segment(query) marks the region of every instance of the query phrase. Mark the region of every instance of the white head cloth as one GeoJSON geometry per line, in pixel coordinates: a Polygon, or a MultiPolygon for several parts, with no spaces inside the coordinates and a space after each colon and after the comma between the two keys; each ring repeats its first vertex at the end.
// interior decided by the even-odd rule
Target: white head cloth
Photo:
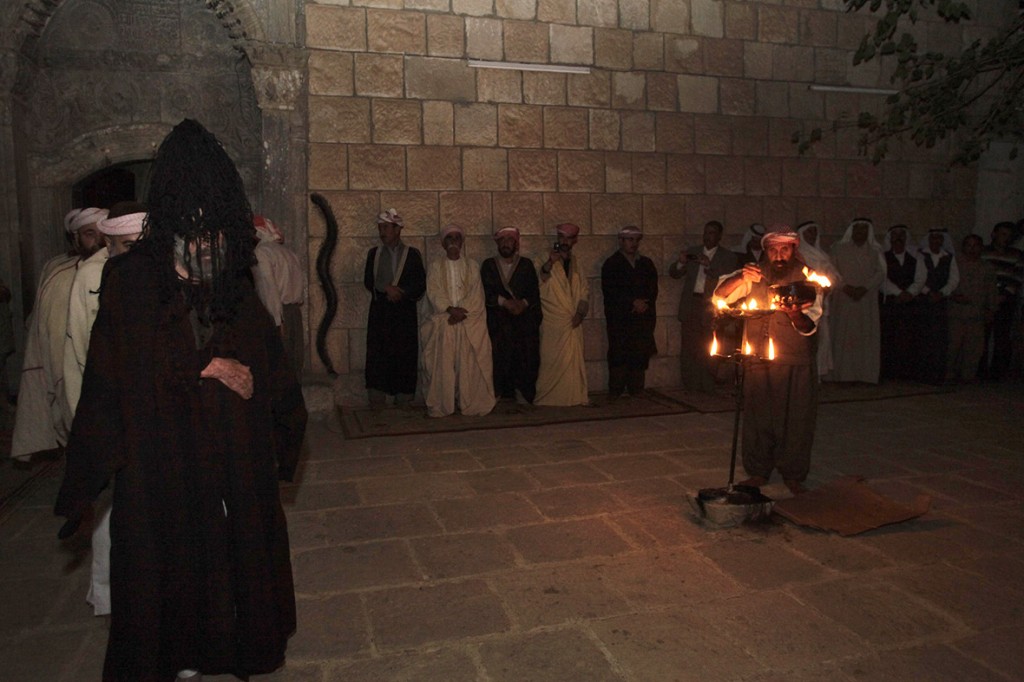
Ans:
{"type": "Polygon", "coordinates": [[[753,223],[743,235],[740,240],[738,247],[738,252],[745,253],[750,242],[756,240],[755,246],[760,247],[762,238],[765,234],[766,230],[764,225],[760,223],[753,223]]]}
{"type": "Polygon", "coordinates": [[[378,215],[378,224],[383,223],[388,223],[396,225],[400,227],[404,227],[404,221],[394,208],[390,208],[378,215]]]}
{"type": "Polygon", "coordinates": [[[81,210],[72,220],[69,229],[70,232],[77,233],[83,227],[100,221],[106,218],[108,214],[108,210],[94,207],[89,207],[81,210]]]}
{"type": "Polygon", "coordinates": [[[125,215],[114,218],[105,218],[98,223],[98,228],[100,232],[106,235],[117,236],[123,236],[141,233],[144,220],[147,214],[144,212],[138,212],[125,215]]]}
{"type": "Polygon", "coordinates": [[[892,235],[895,231],[902,231],[906,234],[905,245],[905,251],[913,255],[917,253],[918,250],[912,239],[909,227],[905,225],[894,225],[887,230],[882,240],[882,248],[883,252],[889,252],[892,248],[892,243],[891,239],[892,235]]]}
{"type": "Polygon", "coordinates": [[[64,220],[64,227],[67,232],[73,232],[71,226],[72,222],[77,215],[83,210],[79,208],[73,208],[65,215],[64,220]]]}
{"type": "Polygon", "coordinates": [[[838,243],[852,242],[852,236],[854,227],[859,224],[866,224],[868,228],[867,244],[881,254],[883,250],[881,244],[876,240],[874,232],[874,226],[871,220],[863,218],[854,218],[847,227],[843,236],[838,243]]]}
{"type": "Polygon", "coordinates": [[[932,233],[943,233],[943,243],[942,250],[951,254],[955,254],[955,248],[953,240],[951,236],[946,228],[940,228],[936,227],[928,230],[919,243],[919,252],[926,253],[930,251],[929,240],[932,233]]]}

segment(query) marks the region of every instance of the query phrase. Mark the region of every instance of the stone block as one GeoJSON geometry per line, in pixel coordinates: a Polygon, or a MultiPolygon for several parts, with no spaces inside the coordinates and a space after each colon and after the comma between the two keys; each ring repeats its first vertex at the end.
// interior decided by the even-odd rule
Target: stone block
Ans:
{"type": "Polygon", "coordinates": [[[621,146],[624,151],[650,152],[656,150],[655,116],[654,112],[632,112],[628,111],[622,113],[621,118],[622,123],[621,130],[621,146]]]}
{"type": "Polygon", "coordinates": [[[787,197],[763,197],[763,221],[765,225],[778,224],[784,224],[791,225],[798,224],[797,207],[798,203],[795,199],[787,197]]]}
{"type": "Polygon", "coordinates": [[[755,113],[756,105],[756,85],[754,80],[722,78],[719,83],[719,91],[721,112],[727,115],[748,116],[755,113]]]}
{"type": "Polygon", "coordinates": [[[657,72],[655,73],[646,73],[647,110],[664,111],[677,111],[679,106],[678,91],[678,83],[674,74],[657,72]]]}
{"type": "Polygon", "coordinates": [[[605,191],[609,193],[621,194],[633,192],[633,186],[632,155],[627,153],[607,153],[605,159],[605,191]]]}
{"type": "Polygon", "coordinates": [[[388,585],[419,580],[419,573],[404,543],[400,541],[384,541],[353,545],[327,547],[298,553],[292,558],[297,585],[302,585],[300,593],[310,595],[337,590],[337,586],[342,585],[348,590],[388,585]]]}
{"type": "Polygon", "coordinates": [[[691,0],[691,19],[694,35],[722,38],[724,34],[724,9],[722,0],[691,0]]]}
{"type": "Polygon", "coordinates": [[[774,45],[772,60],[772,79],[780,81],[811,81],[814,77],[814,49],[809,47],[785,45],[774,45]]]}
{"type": "Polygon", "coordinates": [[[845,172],[846,166],[845,162],[830,160],[820,160],[818,165],[819,173],[819,194],[824,197],[842,197],[846,196],[846,176],[845,172]]]}
{"type": "Polygon", "coordinates": [[[635,69],[656,70],[664,69],[664,36],[659,33],[638,33],[633,35],[633,61],[635,69]]]}
{"type": "Polygon", "coordinates": [[[509,70],[483,69],[477,69],[477,87],[478,99],[482,102],[506,102],[517,103],[522,101],[522,76],[521,72],[509,70]]]}
{"type": "Polygon", "coordinates": [[[534,563],[575,560],[588,557],[613,556],[627,552],[630,546],[602,519],[584,519],[586,520],[555,522],[512,528],[507,533],[508,538],[527,562],[534,563]]]}
{"type": "Polygon", "coordinates": [[[457,102],[473,101],[476,97],[474,69],[470,68],[460,60],[420,57],[411,57],[406,59],[406,96],[413,99],[424,99],[457,102]]]}
{"type": "Polygon", "coordinates": [[[593,109],[589,112],[589,144],[591,149],[606,150],[614,151],[620,148],[620,132],[621,126],[619,114],[614,111],[603,109],[593,109]]]}
{"type": "Polygon", "coordinates": [[[655,116],[656,150],[660,152],[679,153],[692,153],[694,149],[694,131],[693,116],[689,114],[666,113],[658,112],[655,116]]]}
{"type": "Polygon", "coordinates": [[[536,19],[537,9],[537,0],[495,0],[495,11],[498,16],[503,18],[530,21],[536,19]]]}
{"type": "Polygon", "coordinates": [[[718,78],[702,76],[680,75],[676,77],[679,97],[679,110],[684,112],[699,113],[717,113],[719,104],[718,91],[718,78]]]}
{"type": "Polygon", "coordinates": [[[569,75],[568,80],[568,103],[573,106],[596,107],[609,107],[611,100],[611,74],[606,71],[593,71],[587,75],[569,75]]]}
{"type": "Polygon", "coordinates": [[[538,148],[542,146],[543,140],[543,127],[540,107],[521,105],[499,105],[498,110],[498,144],[503,147],[522,148],[538,148]]]}
{"type": "Polygon", "coordinates": [[[848,73],[857,71],[851,68],[849,51],[826,48],[816,48],[814,51],[815,55],[814,66],[814,81],[823,84],[835,84],[839,85],[846,84],[848,79],[848,73]]]}
{"type": "Polygon", "coordinates": [[[650,27],[650,5],[649,0],[619,0],[618,5],[618,24],[621,28],[633,31],[647,31],[650,27]]]}
{"type": "Polygon", "coordinates": [[[305,9],[306,23],[306,47],[345,51],[365,51],[367,47],[367,33],[366,10],[359,8],[335,7],[316,4],[311,4],[305,9]]]}
{"type": "Polygon", "coordinates": [[[368,99],[358,98],[324,97],[310,97],[309,110],[310,142],[338,142],[361,143],[370,141],[370,103],[368,99]]]}
{"type": "Polygon", "coordinates": [[[409,100],[397,100],[375,99],[372,106],[373,138],[374,143],[389,144],[405,144],[416,145],[421,143],[422,137],[422,109],[419,101],[409,100]]]}
{"type": "Polygon", "coordinates": [[[310,190],[344,189],[347,187],[347,150],[344,145],[311,143],[308,147],[309,152],[308,167],[307,171],[310,190]]]}
{"type": "Polygon", "coordinates": [[[757,6],[749,3],[730,2],[725,6],[724,25],[724,35],[728,38],[750,41],[757,40],[757,6]]]}
{"type": "Polygon", "coordinates": [[[525,21],[505,21],[504,26],[504,58],[509,61],[547,63],[549,52],[549,33],[546,25],[525,21]]]}
{"type": "Polygon", "coordinates": [[[472,531],[509,526],[519,526],[524,524],[535,523],[543,520],[538,511],[520,495],[515,493],[498,493],[486,495],[481,495],[460,499],[439,500],[432,503],[438,518],[448,532],[472,531]]]}
{"type": "Polygon", "coordinates": [[[308,62],[310,95],[324,95],[349,96],[353,94],[353,55],[349,53],[335,52],[320,50],[311,50],[308,62]]]}
{"type": "Polygon", "coordinates": [[[566,75],[557,73],[523,72],[523,101],[529,104],[552,105],[566,105],[566,75]]]}
{"type": "Polygon", "coordinates": [[[437,193],[429,191],[419,191],[389,192],[380,192],[380,200],[381,208],[396,207],[405,220],[405,226],[403,230],[403,239],[412,246],[418,246],[415,237],[426,236],[432,237],[438,233],[438,198],[437,193]]]}
{"type": "Polygon", "coordinates": [[[440,214],[438,224],[443,225],[455,223],[461,226],[467,234],[478,235],[488,235],[493,233],[490,194],[485,192],[465,192],[443,192],[440,196],[440,214]]]}
{"type": "MultiPolygon", "coordinates": [[[[715,220],[721,221],[726,212],[725,207],[727,203],[731,203],[740,199],[732,197],[726,199],[721,196],[709,195],[689,197],[686,199],[684,226],[692,226],[695,233],[708,221],[715,220]]],[[[698,241],[695,234],[694,242],[698,241]]]]}
{"type": "Polygon", "coordinates": [[[408,185],[410,190],[461,190],[462,167],[460,149],[449,146],[431,146],[429,147],[411,147],[407,148],[408,170],[408,185]]]}
{"type": "Polygon", "coordinates": [[[559,24],[549,24],[551,61],[558,64],[589,65],[594,63],[593,28],[582,26],[571,26],[559,24]]]}
{"type": "Polygon", "coordinates": [[[689,37],[673,36],[665,36],[665,71],[693,74],[701,74],[705,73],[703,53],[703,44],[701,40],[689,37]]]}
{"type": "Polygon", "coordinates": [[[666,171],[666,159],[664,154],[633,154],[633,190],[643,195],[659,195],[665,193],[666,171]]]}
{"type": "Polygon", "coordinates": [[[788,82],[756,81],[756,113],[763,116],[776,117],[789,117],[788,96],[788,82]]]}
{"type": "Polygon", "coordinates": [[[646,80],[644,73],[628,72],[613,72],[612,77],[612,107],[622,109],[644,109],[646,102],[645,94],[646,80]]]}
{"type": "Polygon", "coordinates": [[[469,58],[487,60],[502,60],[504,57],[502,49],[503,43],[502,21],[492,18],[468,18],[465,23],[466,29],[466,53],[469,58]]]}
{"type": "Polygon", "coordinates": [[[554,234],[554,226],[563,222],[571,222],[579,226],[582,234],[589,234],[591,222],[590,203],[590,197],[584,194],[577,194],[545,193],[544,198],[544,223],[548,234],[554,234]]]}
{"type": "MultiPolygon", "coordinates": [[[[727,226],[727,230],[731,228],[738,232],[746,230],[750,224],[764,221],[764,209],[762,197],[743,196],[730,199],[725,205],[723,222],[727,226]]],[[[728,241],[728,244],[738,243],[738,239],[728,241]]]]}
{"type": "Polygon", "coordinates": [[[685,35],[690,33],[690,8],[689,3],[684,3],[671,0],[650,0],[650,22],[652,30],[662,33],[678,34],[685,35]]]}
{"type": "Polygon", "coordinates": [[[423,126],[424,144],[433,145],[452,145],[454,140],[454,114],[453,105],[449,102],[423,102],[423,126]]]}
{"type": "Polygon", "coordinates": [[[604,192],[604,180],[603,157],[602,153],[596,152],[572,152],[564,151],[558,153],[558,189],[562,192],[604,192]]]}
{"type": "Polygon", "coordinates": [[[845,14],[837,22],[837,47],[846,50],[857,50],[863,37],[874,30],[875,22],[870,15],[862,16],[858,15],[845,14]]]}
{"type": "Polygon", "coordinates": [[[542,151],[510,150],[508,159],[509,167],[509,189],[513,191],[557,191],[557,154],[552,151],[542,151]]]}
{"type": "Polygon", "coordinates": [[[405,151],[403,147],[390,145],[353,145],[349,148],[350,160],[350,188],[355,189],[380,190],[384,189],[405,190],[405,151]]]}
{"type": "Polygon", "coordinates": [[[800,157],[801,158],[782,159],[782,193],[787,196],[815,196],[819,195],[818,186],[818,163],[816,159],[800,157]]]}
{"type": "Polygon", "coordinates": [[[797,146],[792,141],[793,132],[802,128],[803,122],[794,119],[784,118],[767,118],[769,126],[768,140],[769,146],[768,156],[798,156],[797,146]]]}
{"type": "Polygon", "coordinates": [[[516,226],[522,234],[542,234],[544,229],[543,220],[543,196],[538,192],[496,192],[492,195],[493,213],[493,223],[495,227],[510,225],[516,226]]]}
{"type": "Polygon", "coordinates": [[[487,16],[492,14],[493,10],[493,4],[492,0],[452,0],[451,9],[453,13],[458,14],[472,16],[487,16]]]}
{"type": "Polygon", "coordinates": [[[422,12],[379,10],[367,10],[367,44],[370,52],[413,54],[421,55],[426,53],[426,27],[425,16],[422,12]]]}
{"type": "Polygon", "coordinates": [[[469,534],[444,535],[413,539],[410,543],[419,563],[423,567],[428,578],[433,580],[462,577],[498,570],[512,568],[515,563],[515,556],[509,543],[499,536],[491,533],[473,533],[469,534]]]}
{"type": "Polygon", "coordinates": [[[448,57],[461,58],[465,52],[465,23],[463,17],[440,14],[428,14],[426,18],[427,42],[427,55],[438,57],[448,57]]]}
{"type": "Polygon", "coordinates": [[[734,77],[742,77],[744,73],[744,41],[729,39],[706,39],[703,44],[705,66],[707,75],[714,75],[734,77]]]}
{"type": "Polygon", "coordinates": [[[897,198],[907,196],[909,192],[909,174],[907,164],[892,161],[888,161],[882,165],[882,178],[883,195],[887,197],[897,198]]]}
{"type": "Polygon", "coordinates": [[[588,144],[587,137],[588,131],[587,110],[579,108],[546,107],[543,111],[543,139],[545,148],[568,149],[586,149],[588,144]]]}
{"type": "Polygon", "coordinates": [[[630,69],[632,65],[633,37],[632,32],[627,30],[606,28],[608,29],[596,29],[594,34],[595,46],[595,66],[612,69],[630,69]]]}
{"type": "Polygon", "coordinates": [[[726,155],[732,153],[731,146],[731,117],[712,115],[696,115],[694,119],[694,125],[695,149],[698,154],[715,154],[726,155]]]}
{"type": "Polygon", "coordinates": [[[484,104],[456,104],[454,108],[455,136],[455,145],[493,146],[497,144],[497,106],[492,104],[484,104]]]}
{"type": "Polygon", "coordinates": [[[744,42],[744,76],[751,79],[765,80],[772,78],[773,66],[772,58],[774,51],[774,45],[752,42],[744,42]]]}
{"type": "Polygon", "coordinates": [[[402,97],[404,93],[404,59],[401,55],[355,54],[355,90],[357,95],[383,97],[402,97]]]}
{"type": "Polygon", "coordinates": [[[806,83],[789,83],[789,115],[795,118],[817,121],[822,120],[824,113],[824,102],[825,98],[823,93],[811,91],[806,83]]]}
{"type": "MultiPolygon", "coordinates": [[[[662,195],[645,195],[643,201],[643,225],[646,232],[655,234],[664,233],[674,234],[681,230],[685,212],[685,198],[676,194],[666,194],[662,195]]],[[[662,271],[661,264],[666,254],[666,246],[656,244],[657,240],[652,237],[643,244],[646,251],[662,271]],[[654,258],[657,254],[662,254],[662,258],[654,258]]],[[[676,246],[667,247],[671,253],[675,253],[676,246]]],[[[674,303],[671,308],[673,315],[676,309],[674,303]]]]}
{"type": "Polygon", "coordinates": [[[666,188],[668,192],[682,194],[704,194],[706,190],[705,175],[705,161],[707,157],[696,155],[671,154],[667,156],[666,171],[666,188]]]}
{"type": "Polygon", "coordinates": [[[638,194],[605,194],[592,197],[591,206],[591,211],[593,218],[592,232],[596,235],[617,235],[621,228],[628,225],[642,225],[643,213],[643,205],[642,196],[638,194]]]}
{"type": "Polygon", "coordinates": [[[747,195],[761,196],[766,195],[779,195],[781,188],[781,160],[769,158],[748,157],[744,159],[745,191],[747,195]]]}
{"type": "Polygon", "coordinates": [[[577,23],[588,26],[599,27],[615,27],[619,26],[618,17],[618,0],[591,0],[578,5],[577,16],[577,23]]]}
{"type": "MultiPolygon", "coordinates": [[[[323,193],[330,203],[342,234],[371,238],[377,238],[376,217],[380,210],[379,196],[373,192],[327,192],[323,193]]],[[[310,203],[310,237],[323,237],[325,233],[323,218],[318,210],[310,203]]],[[[313,251],[309,262],[315,262],[317,256],[313,251]]]]}
{"type": "Polygon", "coordinates": [[[730,156],[709,156],[706,160],[706,177],[705,177],[707,192],[714,195],[738,195],[743,194],[744,188],[743,171],[744,165],[742,159],[730,156]]]}
{"type": "Polygon", "coordinates": [[[832,11],[816,10],[807,10],[800,13],[799,34],[799,44],[820,47],[835,47],[837,40],[837,26],[838,14],[832,11]]]}
{"type": "Polygon", "coordinates": [[[467,190],[494,190],[503,191],[508,189],[508,169],[507,150],[503,149],[477,148],[471,148],[463,150],[463,187],[467,190]]]}
{"type": "Polygon", "coordinates": [[[537,19],[542,22],[576,24],[576,4],[575,0],[537,0],[537,19]]]}
{"type": "Polygon", "coordinates": [[[846,182],[847,197],[878,197],[882,195],[882,174],[881,167],[868,163],[848,163],[846,170],[847,184],[846,182]]]}
{"type": "Polygon", "coordinates": [[[797,44],[799,40],[799,10],[795,8],[775,5],[758,5],[758,37],[760,42],[776,43],[797,44]]]}
{"type": "Polygon", "coordinates": [[[607,681],[621,679],[619,674],[599,648],[583,632],[573,629],[518,635],[510,639],[498,640],[485,643],[480,650],[481,659],[490,679],[500,682],[514,682],[527,679],[534,680],[546,679],[555,680],[583,679],[595,681],[607,681]]]}

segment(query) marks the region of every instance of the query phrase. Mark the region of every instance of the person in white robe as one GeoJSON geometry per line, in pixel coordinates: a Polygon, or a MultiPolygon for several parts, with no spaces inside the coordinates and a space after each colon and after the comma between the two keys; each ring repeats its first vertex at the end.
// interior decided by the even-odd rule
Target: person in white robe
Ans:
{"type": "Polygon", "coordinates": [[[841,277],[828,254],[820,248],[820,226],[812,220],[801,224],[797,230],[800,237],[800,256],[810,270],[829,279],[832,286],[823,291],[823,303],[822,314],[817,323],[817,371],[820,378],[832,371],[834,363],[833,361],[830,319],[832,292],[842,285],[841,277]]]}
{"type": "Polygon", "coordinates": [[[478,262],[463,256],[463,231],[456,225],[447,225],[442,232],[441,241],[446,257],[432,262],[428,270],[426,288],[426,310],[420,328],[424,397],[429,417],[445,417],[458,411],[465,416],[479,416],[489,414],[496,404],[492,380],[493,368],[492,348],[486,322],[485,300],[478,262]]]}
{"type": "Polygon", "coordinates": [[[64,387],[63,360],[71,288],[79,263],[99,250],[105,244],[96,224],[107,216],[107,210],[93,207],[80,210],[66,223],[67,231],[73,234],[74,255],[62,255],[48,262],[36,293],[35,306],[26,324],[27,330],[24,357],[12,441],[11,456],[25,461],[35,453],[64,446],[70,428],[71,414],[64,387]]]}
{"type": "MultiPolygon", "coordinates": [[[[108,259],[127,252],[141,234],[146,213],[143,206],[136,202],[120,202],[112,207],[108,216],[97,223],[97,227],[104,236],[107,244],[79,265],[72,284],[68,310],[67,336],[65,340],[63,376],[65,392],[72,419],[77,410],[92,327],[99,309],[99,291],[104,267],[108,259]]],[[[92,535],[92,557],[90,586],[85,600],[93,606],[95,616],[110,615],[110,499],[103,497],[95,510],[95,524],[92,535]]]]}
{"type": "Polygon", "coordinates": [[[858,218],[850,223],[841,240],[832,246],[832,260],[842,279],[842,286],[833,288],[831,327],[833,342],[833,369],[827,378],[832,381],[878,383],[880,372],[880,320],[878,292],[886,276],[886,268],[881,246],[874,237],[874,227],[870,220],[858,218]]]}
{"type": "Polygon", "coordinates": [[[254,251],[258,264],[252,268],[256,293],[281,332],[287,355],[297,376],[301,380],[304,361],[304,350],[301,305],[303,301],[306,281],[303,268],[297,254],[284,243],[284,235],[270,219],[257,215],[253,219],[258,241],[254,251]]]}
{"type": "Polygon", "coordinates": [[[540,330],[540,365],[534,405],[559,406],[589,405],[587,374],[585,362],[582,322],[589,311],[589,291],[587,278],[572,250],[577,241],[580,228],[572,223],[563,223],[556,227],[558,239],[547,260],[539,267],[540,293],[543,318],[540,330]]]}

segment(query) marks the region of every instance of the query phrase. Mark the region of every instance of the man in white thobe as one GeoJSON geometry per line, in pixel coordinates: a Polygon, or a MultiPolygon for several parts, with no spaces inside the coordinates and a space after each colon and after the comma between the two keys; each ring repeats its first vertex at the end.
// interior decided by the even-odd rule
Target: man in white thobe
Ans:
{"type": "Polygon", "coordinates": [[[875,239],[873,224],[868,219],[855,219],[848,227],[842,239],[832,247],[832,261],[842,278],[842,286],[834,289],[832,300],[833,369],[827,378],[832,381],[878,383],[880,371],[880,323],[878,291],[886,276],[886,268],[881,246],[875,239]]]}
{"type": "Polygon", "coordinates": [[[543,318],[540,330],[540,366],[534,405],[562,406],[585,405],[589,403],[582,323],[589,310],[589,292],[587,279],[571,250],[577,241],[580,228],[572,223],[563,223],[556,227],[558,240],[547,261],[539,268],[540,290],[543,318]]]}
{"type": "Polygon", "coordinates": [[[485,300],[478,262],[462,256],[463,232],[457,225],[449,225],[442,230],[441,241],[446,257],[431,263],[428,270],[426,288],[427,311],[420,329],[424,383],[424,395],[429,417],[442,417],[457,412],[470,417],[489,414],[496,403],[492,382],[493,364],[491,344],[486,322],[485,300]]]}
{"type": "Polygon", "coordinates": [[[800,237],[800,257],[810,270],[829,279],[832,286],[823,291],[823,305],[822,314],[817,323],[817,369],[819,378],[829,374],[833,368],[830,313],[832,293],[842,285],[842,280],[829,255],[822,250],[820,244],[820,227],[815,221],[807,221],[798,227],[797,232],[800,237]]]}

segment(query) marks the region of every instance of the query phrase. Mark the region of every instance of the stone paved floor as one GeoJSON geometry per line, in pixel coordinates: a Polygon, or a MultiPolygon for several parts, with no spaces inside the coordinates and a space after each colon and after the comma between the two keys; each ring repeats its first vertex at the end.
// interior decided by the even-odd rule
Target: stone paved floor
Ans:
{"type": "MultiPolygon", "coordinates": [[[[453,434],[346,441],[322,422],[312,425],[300,482],[286,491],[300,621],[285,670],[258,680],[376,681],[707,680],[1024,680],[1024,420],[1024,391],[1018,386],[882,401],[821,406],[811,484],[849,473],[866,474],[877,490],[906,501],[922,490],[934,495],[933,512],[918,520],[846,539],[785,524],[711,532],[692,523],[685,500],[691,490],[726,483],[731,414],[689,415],[453,434]]],[[[60,547],[53,537],[59,524],[49,513],[57,481],[40,488],[0,530],[0,679],[62,681],[98,679],[106,636],[105,622],[90,615],[84,600],[89,558],[60,547]]],[[[777,482],[765,491],[780,498],[785,492],[777,482]]]]}

